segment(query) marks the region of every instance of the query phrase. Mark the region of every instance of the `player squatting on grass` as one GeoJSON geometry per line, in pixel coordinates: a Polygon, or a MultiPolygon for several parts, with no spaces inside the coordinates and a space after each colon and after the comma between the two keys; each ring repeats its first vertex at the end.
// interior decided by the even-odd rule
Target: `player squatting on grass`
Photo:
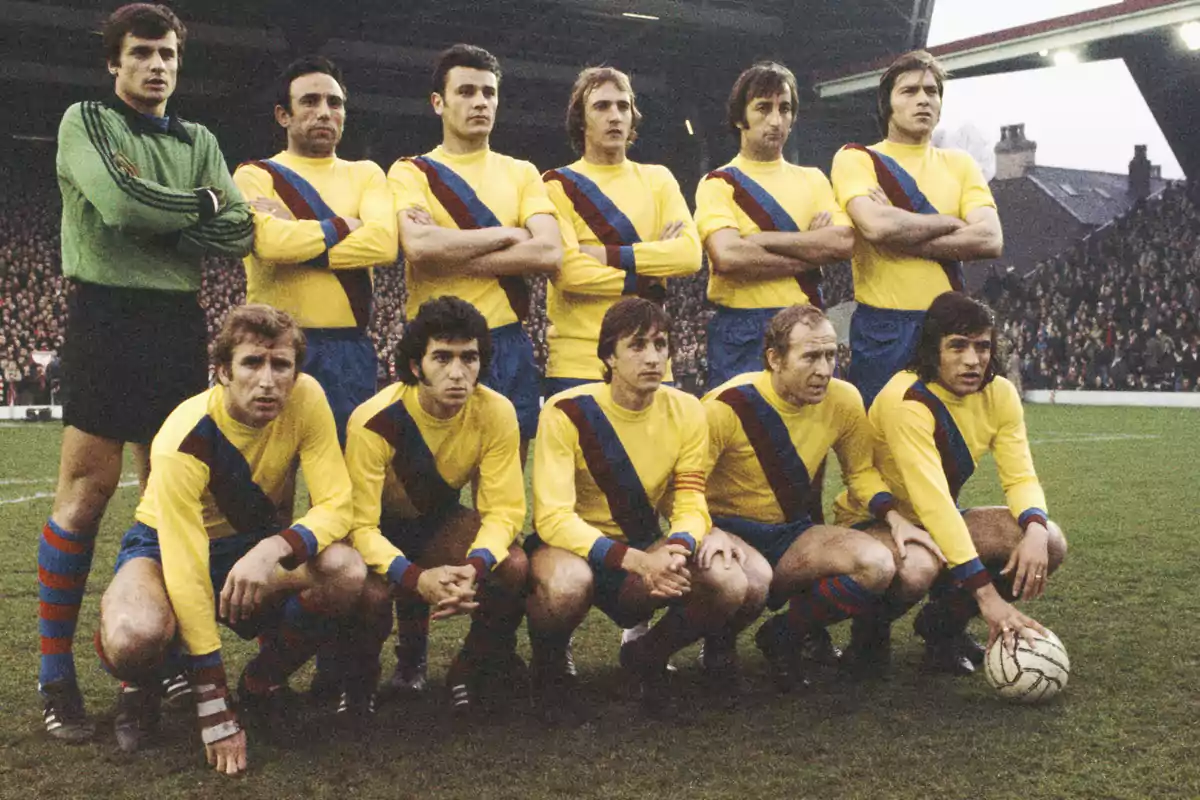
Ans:
{"type": "MultiPolygon", "coordinates": [[[[930,669],[969,674],[981,651],[965,632],[966,620],[982,612],[992,640],[1044,630],[1009,602],[1040,595],[1067,550],[1032,469],[1019,402],[995,371],[995,325],[987,308],[953,292],[939,296],[925,317],[911,369],[893,377],[866,418],[855,389],[832,380],[832,328],[812,306],[786,307],[762,345],[765,372],[736,375],[701,403],[662,384],[669,354],[668,319],[655,302],[626,297],[604,313],[596,351],[604,380],[551,396],[540,418],[533,487],[537,533],[515,546],[524,507],[519,454],[529,429],[505,398],[480,386],[494,348],[523,310],[509,278],[559,260],[560,244],[544,226],[562,214],[537,180],[511,179],[525,195],[496,198],[513,228],[501,228],[477,195],[493,184],[472,179],[495,118],[500,68],[486,51],[457,45],[441,58],[432,105],[443,119],[444,148],[393,168],[401,239],[427,262],[475,265],[457,280],[489,299],[486,315],[453,297],[433,302],[472,324],[401,345],[416,389],[396,387],[358,421],[380,439],[352,487],[325,394],[296,368],[304,359],[304,336],[287,315],[264,306],[245,306],[228,317],[216,347],[218,386],[179,404],[154,440],[155,468],[104,599],[96,649],[122,682],[116,720],[119,745],[135,750],[156,720],[163,678],[187,667],[209,759],[223,774],[247,768],[246,738],[227,691],[216,621],[260,638],[261,650],[238,682],[241,711],[270,714],[291,701],[286,678],[322,645],[342,711],[359,718],[373,713],[379,648],[390,629],[392,599],[421,679],[401,679],[402,688],[423,689],[427,619],[471,612],[472,630],[449,675],[455,709],[470,710],[486,685],[512,696],[525,671],[512,646],[528,592],[534,695],[550,716],[578,718],[569,636],[594,603],[621,624],[646,623],[660,607],[668,611],[643,637],[623,644],[620,661],[638,681],[647,710],[663,712],[671,699],[665,679],[669,655],[705,636],[705,668],[727,695],[737,692],[736,637],[767,605],[790,608],[761,627],[757,642],[786,686],[805,681],[806,661],[838,659],[823,628],[847,616],[856,620],[846,664],[857,674],[877,673],[887,664],[889,624],[929,590],[931,601],[916,619],[930,669]],[[850,489],[838,500],[839,526],[813,525],[809,476],[831,447],[842,461],[850,489]],[[1010,508],[957,510],[957,494],[985,450],[995,455],[1010,508]],[[299,521],[278,513],[298,463],[304,466],[314,505],[299,521]],[[716,527],[708,509],[709,473],[731,490],[716,527]],[[457,493],[470,480],[477,492],[475,513],[457,507],[457,493]],[[503,257],[524,245],[539,257],[519,267],[503,257]],[[722,437],[710,437],[706,409],[722,437]],[[659,514],[672,520],[664,538],[659,514]]],[[[183,25],[157,7],[134,6],[149,22],[120,33],[109,57],[120,102],[158,117],[141,124],[184,142],[207,133],[164,115],[183,44],[183,25]]],[[[173,239],[184,252],[247,252],[249,213],[226,173],[219,186],[186,189],[173,239]]],[[[762,162],[776,156],[794,120],[795,93],[782,66],[757,65],[769,81],[742,81],[731,123],[762,162]]],[[[91,543],[48,525],[55,556],[43,571],[43,637],[70,642],[79,601],[56,573],[85,574],[91,543]]],[[[735,228],[780,231],[777,204],[732,164],[735,228]]],[[[90,732],[76,689],[47,695],[47,729],[84,739],[90,732]]],[[[633,95],[616,73],[579,100],[609,97],[623,144],[633,139],[633,95]]],[[[780,247],[783,275],[813,278],[803,234],[761,238],[763,254],[780,247]]],[[[91,143],[119,182],[137,179],[138,166],[104,138],[91,143]]],[[[919,58],[893,76],[896,87],[925,87],[936,66],[919,58]]],[[[641,293],[636,263],[606,253],[607,267],[623,269],[622,294],[641,293]]],[[[886,111],[901,119],[909,101],[890,98],[886,111]]],[[[914,95],[912,117],[921,117],[929,102],[914,95]]],[[[846,221],[831,209],[819,226],[846,221]]],[[[806,298],[819,290],[796,278],[806,298]]]]}

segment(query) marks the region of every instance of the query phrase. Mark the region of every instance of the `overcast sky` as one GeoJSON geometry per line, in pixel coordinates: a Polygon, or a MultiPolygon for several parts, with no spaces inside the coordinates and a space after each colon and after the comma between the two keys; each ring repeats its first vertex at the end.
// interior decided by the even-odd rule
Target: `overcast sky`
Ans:
{"type": "MultiPolygon", "coordinates": [[[[1026,123],[1026,136],[1038,142],[1037,164],[1126,173],[1135,144],[1147,144],[1150,161],[1161,165],[1164,178],[1183,178],[1182,170],[1122,59],[949,81],[947,86],[941,126],[951,133],[968,123],[980,130],[991,146],[998,140],[1001,124],[1026,123]]],[[[978,0],[935,0],[928,45],[934,45],[1114,3],[1094,0],[1007,0],[995,3],[978,0]]]]}

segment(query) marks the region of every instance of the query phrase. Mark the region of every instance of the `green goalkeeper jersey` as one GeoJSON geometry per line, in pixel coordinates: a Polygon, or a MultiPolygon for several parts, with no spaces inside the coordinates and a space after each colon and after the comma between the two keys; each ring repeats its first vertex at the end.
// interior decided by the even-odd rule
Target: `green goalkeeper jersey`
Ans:
{"type": "Polygon", "coordinates": [[[206,255],[245,256],[253,245],[252,213],[234,184],[214,136],[205,127],[173,117],[157,118],[141,114],[115,96],[103,101],[86,101],[70,106],[60,123],[56,166],[63,204],[61,235],[63,273],[69,278],[112,287],[198,292],[201,279],[201,258],[206,255]]]}

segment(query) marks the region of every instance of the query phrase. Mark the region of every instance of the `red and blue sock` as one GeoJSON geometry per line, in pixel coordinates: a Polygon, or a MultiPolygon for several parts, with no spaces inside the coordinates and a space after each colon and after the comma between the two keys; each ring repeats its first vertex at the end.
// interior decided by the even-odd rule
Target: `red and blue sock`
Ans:
{"type": "Polygon", "coordinates": [[[800,640],[818,628],[823,628],[848,618],[861,615],[873,608],[877,595],[863,587],[847,574],[820,578],[805,589],[790,598],[788,610],[785,615],[787,630],[794,639],[800,640]]]}
{"type": "Polygon", "coordinates": [[[75,631],[94,552],[95,531],[77,533],[66,531],[50,519],[43,528],[38,547],[39,627],[41,657],[39,675],[39,685],[64,680],[75,682],[76,672],[72,650],[75,631]]]}

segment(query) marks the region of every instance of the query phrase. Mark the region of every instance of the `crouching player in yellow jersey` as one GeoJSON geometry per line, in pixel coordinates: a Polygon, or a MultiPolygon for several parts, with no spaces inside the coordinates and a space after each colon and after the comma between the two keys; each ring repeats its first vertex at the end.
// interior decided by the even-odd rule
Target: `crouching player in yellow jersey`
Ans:
{"type": "MultiPolygon", "coordinates": [[[[931,586],[929,602],[915,618],[914,629],[926,640],[925,669],[969,675],[982,662],[984,651],[965,631],[969,619],[980,613],[989,625],[989,643],[1000,635],[1010,644],[1015,636],[1045,629],[1011,605],[1014,600],[1040,597],[1050,574],[1063,562],[1067,545],[1061,529],[1048,519],[1045,497],[1033,467],[1020,400],[1012,383],[997,374],[996,326],[989,308],[955,291],[936,297],[928,310],[911,364],[887,383],[868,413],[877,435],[875,462],[894,493],[900,512],[920,522],[948,558],[948,567],[931,586]],[[992,452],[1008,506],[960,509],[957,504],[960,490],[972,474],[980,455],[992,452]]],[[[883,612],[873,623],[874,632],[856,631],[856,638],[881,661],[887,654],[888,626],[897,615],[883,612]]],[[[838,498],[838,520],[853,521],[867,517],[865,504],[844,494],[838,498]]]]}
{"type": "Polygon", "coordinates": [[[407,327],[396,356],[401,381],[386,388],[356,410],[350,422],[346,457],[354,490],[354,519],[351,540],[371,571],[364,594],[359,628],[342,651],[345,689],[339,710],[350,721],[361,721],[373,711],[373,695],[379,672],[379,651],[390,633],[393,597],[399,624],[395,689],[424,689],[428,619],[474,611],[469,633],[446,678],[456,713],[474,712],[479,692],[498,700],[524,685],[525,667],[515,652],[516,630],[523,615],[529,561],[516,542],[525,518],[524,482],[519,455],[519,426],[512,402],[478,382],[492,360],[492,342],[485,317],[464,299],[445,296],[425,302],[407,327]],[[477,483],[476,512],[459,505],[460,490],[469,482],[477,483]]]}
{"type": "Polygon", "coordinates": [[[330,408],[316,380],[297,371],[306,353],[303,332],[287,314],[264,305],[248,305],[230,311],[213,347],[219,385],[185,401],[169,416],[151,446],[151,475],[133,526],[125,533],[116,564],[116,574],[103,597],[96,647],[109,671],[123,681],[116,714],[117,741],[122,750],[134,750],[156,721],[162,674],[175,674],[176,642],[182,642],[208,760],[220,773],[238,774],[247,768],[247,739],[229,702],[217,622],[223,622],[244,637],[260,635],[261,651],[243,672],[238,691],[241,710],[275,711],[287,697],[287,677],[332,636],[337,617],[353,608],[367,574],[361,558],[341,540],[350,523],[351,489],[330,408]],[[303,468],[313,503],[299,520],[280,519],[280,504],[299,464],[303,468]]]}
{"type": "Polygon", "coordinates": [[[665,278],[695,274],[701,266],[701,249],[697,231],[677,182],[665,166],[634,163],[625,154],[635,140],[641,117],[628,75],[608,66],[583,69],[574,84],[567,110],[567,125],[571,146],[583,156],[577,162],[543,174],[549,196],[558,211],[564,246],[563,265],[547,287],[549,357],[543,386],[547,397],[571,387],[601,380],[601,364],[596,358],[596,346],[603,314],[623,296],[634,294],[661,303],[665,300],[665,278]]]}
{"type": "Polygon", "coordinates": [[[666,710],[665,676],[670,655],[698,638],[721,630],[746,602],[747,577],[725,547],[720,555],[704,549],[711,523],[704,496],[707,426],[699,400],[661,384],[668,357],[668,317],[658,305],[642,298],[624,298],[606,312],[600,328],[598,351],[606,381],[572,388],[550,398],[542,412],[534,452],[535,533],[525,541],[531,560],[532,589],[528,607],[535,696],[546,714],[578,717],[567,650],[571,634],[594,604],[622,627],[631,628],[650,619],[659,607],[671,608],[646,634],[621,646],[621,663],[640,680],[645,709],[653,714],[666,710]],[[709,569],[699,567],[698,548],[714,561],[709,569]],[[669,534],[662,536],[659,512],[670,519],[669,534]]]}
{"type": "MultiPolygon", "coordinates": [[[[770,618],[757,632],[756,643],[769,661],[781,690],[807,684],[811,661],[833,664],[838,656],[825,627],[844,619],[869,613],[888,596],[899,596],[909,604],[917,602],[940,567],[941,554],[928,535],[905,519],[872,462],[873,437],[860,396],[851,384],[832,378],[837,349],[835,330],[822,311],[810,305],[794,305],[779,312],[769,323],[764,337],[764,371],[743,374],[714,389],[703,400],[709,423],[711,463],[707,496],[714,523],[712,536],[732,534],[753,585],[764,575],[774,609],[788,603],[788,612],[770,618]],[[815,524],[811,515],[811,476],[833,448],[852,497],[883,523],[880,529],[864,532],[836,525],[815,524]]],[[[732,659],[737,631],[754,620],[740,617],[723,635],[705,640],[705,661],[732,659]]]]}

